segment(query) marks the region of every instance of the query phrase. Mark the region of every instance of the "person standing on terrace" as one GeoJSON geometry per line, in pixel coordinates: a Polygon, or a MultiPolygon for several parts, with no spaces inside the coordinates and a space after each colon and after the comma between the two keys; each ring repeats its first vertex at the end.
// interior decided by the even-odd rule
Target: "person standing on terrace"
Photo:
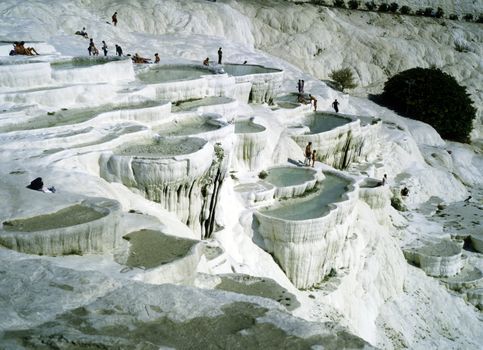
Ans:
{"type": "Polygon", "coordinates": [[[220,64],[222,64],[222,56],[223,54],[221,46],[218,50],[218,64],[222,65],[220,64]]]}

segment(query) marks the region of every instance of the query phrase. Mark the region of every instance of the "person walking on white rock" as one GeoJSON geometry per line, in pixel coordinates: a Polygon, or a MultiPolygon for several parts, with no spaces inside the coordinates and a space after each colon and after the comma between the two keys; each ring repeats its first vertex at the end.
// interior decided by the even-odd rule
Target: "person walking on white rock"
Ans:
{"type": "Polygon", "coordinates": [[[383,179],[382,177],[381,185],[383,186],[387,184],[387,174],[384,174],[383,179]]]}
{"type": "Polygon", "coordinates": [[[332,104],[332,106],[337,114],[339,111],[339,107],[338,109],[339,103],[337,100],[338,99],[335,99],[332,104]]]}
{"type": "Polygon", "coordinates": [[[106,43],[104,42],[106,41],[102,41],[103,45],[102,44],[102,49],[104,53],[104,56],[107,56],[108,48],[106,43]]]}
{"type": "Polygon", "coordinates": [[[117,12],[115,12],[112,16],[112,22],[114,26],[117,26],[117,12]]]}
{"type": "Polygon", "coordinates": [[[99,54],[98,50],[95,45],[93,41],[93,37],[92,39],[91,37],[88,49],[89,56],[93,55],[95,56],[99,54]]]}
{"type": "Polygon", "coordinates": [[[314,167],[316,159],[316,150],[313,150],[311,157],[312,165],[310,166],[314,167]]]}
{"type": "Polygon", "coordinates": [[[304,165],[306,166],[310,165],[312,154],[312,142],[308,142],[308,143],[305,149],[304,156],[305,154],[304,165]]]}
{"type": "Polygon", "coordinates": [[[318,111],[317,110],[317,100],[313,95],[309,94],[310,103],[312,104],[314,108],[314,112],[318,111]]]}
{"type": "Polygon", "coordinates": [[[220,64],[222,64],[222,56],[223,54],[221,46],[218,50],[218,64],[222,65],[220,64]]]}
{"type": "Polygon", "coordinates": [[[115,48],[116,48],[116,52],[117,56],[121,57],[123,54],[122,48],[118,45],[116,43],[115,48]]]}

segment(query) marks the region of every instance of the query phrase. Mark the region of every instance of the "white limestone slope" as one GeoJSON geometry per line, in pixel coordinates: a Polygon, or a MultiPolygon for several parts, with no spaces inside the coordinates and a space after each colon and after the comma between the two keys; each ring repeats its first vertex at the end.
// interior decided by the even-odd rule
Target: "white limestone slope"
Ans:
{"type": "MultiPolygon", "coordinates": [[[[329,9],[315,10],[313,6],[267,1],[262,7],[258,1],[108,1],[78,0],[72,2],[3,0],[0,4],[0,40],[40,40],[45,43],[31,43],[42,55],[34,58],[4,56],[9,45],[0,46],[0,81],[0,180],[0,192],[9,198],[0,202],[1,223],[53,213],[82,199],[107,198],[123,214],[110,216],[104,230],[73,227],[55,233],[48,245],[63,246],[55,240],[76,236],[80,243],[95,241],[98,233],[109,235],[110,239],[101,249],[78,249],[66,238],[66,249],[44,250],[29,253],[63,255],[54,258],[14,252],[6,243],[0,247],[1,273],[0,300],[9,317],[0,319],[0,345],[14,348],[21,339],[31,346],[46,342],[63,347],[63,341],[109,347],[120,344],[131,348],[150,341],[145,323],[177,321],[186,341],[208,340],[216,344],[225,327],[242,312],[253,326],[237,325],[237,334],[259,335],[257,326],[281,328],[282,333],[262,332],[268,338],[266,347],[282,348],[273,342],[287,334],[315,343],[300,343],[331,348],[368,348],[357,336],[379,348],[476,348],[482,343],[481,318],[476,308],[446,290],[445,286],[407,264],[400,247],[421,239],[452,238],[437,225],[417,218],[436,197],[445,202],[462,201],[482,186],[482,153],[473,147],[445,142],[429,125],[404,119],[366,99],[341,94],[317,80],[342,64],[353,66],[366,89],[377,89],[384,77],[412,65],[441,64],[475,88],[481,79],[477,59],[482,30],[470,24],[459,23],[445,26],[423,19],[396,19],[374,14],[352,14],[329,9]],[[317,96],[320,109],[327,110],[336,96],[344,113],[354,115],[358,143],[348,150],[352,162],[343,174],[354,185],[347,200],[331,205],[329,213],[305,222],[267,219],[257,214],[263,205],[278,206],[276,188],[267,186],[255,193],[237,191],[259,182],[258,171],[275,166],[299,165],[303,158],[303,143],[295,142],[287,127],[303,122],[311,107],[275,106],[246,104],[251,91],[255,101],[267,102],[281,82],[282,94],[292,93],[298,78],[306,79],[306,90],[317,96]],[[72,34],[84,26],[97,43],[106,39],[112,56],[113,43],[121,44],[125,52],[149,56],[159,51],[163,64],[197,66],[206,55],[215,61],[217,48],[223,46],[225,62],[249,63],[283,70],[283,82],[277,73],[272,82],[265,75],[237,78],[226,75],[164,83],[143,84],[129,60],[59,73],[47,63],[86,55],[86,40],[72,34]],[[207,244],[220,249],[215,258],[199,244],[187,256],[152,269],[126,266],[125,233],[147,229],[192,239],[213,233],[207,244]],[[207,120],[216,117],[224,127],[215,131],[193,135],[204,140],[200,152],[169,155],[118,152],[162,134],[163,127],[192,119],[207,120]],[[295,296],[301,306],[287,314],[277,302],[213,290],[219,275],[232,272],[271,278],[295,296]],[[82,123],[45,125],[45,118],[60,116],[63,110],[90,107],[105,108],[82,123]],[[186,111],[176,109],[178,100],[207,97],[235,100],[186,111]],[[252,118],[265,128],[263,132],[236,134],[232,122],[252,118]],[[58,188],[55,194],[36,192],[23,188],[38,175],[58,188]],[[212,336],[199,335],[188,324],[194,317],[211,318],[212,336]],[[454,35],[465,39],[475,51],[464,54],[446,48],[454,35]],[[407,186],[411,193],[400,201],[409,211],[400,214],[391,207],[391,197],[407,186]],[[361,126],[361,115],[381,118],[375,128],[361,126]],[[76,326],[80,320],[99,333],[86,334],[76,326]],[[115,27],[106,23],[114,11],[118,11],[119,25],[115,27]],[[107,338],[106,322],[121,330],[107,338]],[[387,172],[388,186],[372,187],[387,172]],[[155,105],[142,106],[143,100],[156,99],[155,105]],[[191,287],[156,284],[187,284],[191,287]],[[283,57],[304,70],[276,57],[283,57]],[[223,146],[223,159],[216,147],[223,146]],[[263,221],[257,228],[256,215],[263,221]]],[[[319,137],[328,154],[341,149],[337,143],[348,131],[335,130],[319,137]]],[[[437,261],[428,265],[440,274],[454,274],[462,261],[437,261]]],[[[479,287],[471,283],[464,295],[478,306],[479,287]]],[[[166,344],[155,339],[156,346],[184,347],[186,343],[166,344]]],[[[335,171],[317,161],[315,171],[335,171]]],[[[43,237],[45,231],[13,233],[43,237]]],[[[305,186],[289,192],[290,196],[305,193],[305,186]]],[[[456,278],[447,285],[465,284],[456,278]]]]}

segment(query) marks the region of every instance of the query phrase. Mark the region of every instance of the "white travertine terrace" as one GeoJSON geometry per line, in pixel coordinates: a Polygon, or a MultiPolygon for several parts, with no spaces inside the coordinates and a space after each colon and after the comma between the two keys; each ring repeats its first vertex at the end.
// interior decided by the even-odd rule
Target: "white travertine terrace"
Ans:
{"type": "Polygon", "coordinates": [[[181,221],[185,223],[203,237],[207,236],[211,233],[218,190],[224,177],[225,169],[223,161],[223,149],[217,150],[208,142],[199,138],[160,138],[154,142],[123,147],[114,152],[106,152],[101,156],[100,161],[101,176],[111,182],[120,182],[151,200],[161,203],[167,210],[175,212],[181,221]]]}
{"type": "Polygon", "coordinates": [[[246,169],[250,171],[261,170],[266,162],[266,157],[268,156],[265,151],[267,147],[269,131],[258,118],[254,117],[248,119],[238,119],[235,123],[235,138],[234,155],[232,159],[231,167],[236,170],[246,169]]]}
{"type": "Polygon", "coordinates": [[[404,254],[407,260],[417,265],[430,276],[441,277],[452,276],[456,275],[461,271],[465,264],[465,260],[462,256],[462,246],[450,240],[441,240],[436,242],[430,242],[419,246],[411,247],[407,247],[403,249],[404,254]]]}
{"type": "Polygon", "coordinates": [[[4,221],[0,233],[0,244],[8,248],[24,253],[55,256],[62,255],[109,252],[121,245],[121,231],[119,227],[120,207],[118,202],[103,198],[92,198],[68,205],[58,211],[44,212],[24,218],[20,217],[4,221]]]}
{"type": "MultiPolygon", "coordinates": [[[[319,214],[315,213],[310,219],[289,219],[273,216],[263,211],[257,211],[255,215],[259,223],[258,231],[263,238],[266,250],[273,254],[288,277],[297,288],[308,288],[319,282],[333,269],[337,269],[339,256],[349,234],[352,218],[351,214],[358,199],[358,189],[353,179],[338,174],[330,176],[340,177],[340,180],[346,182],[347,190],[333,203],[321,204],[319,214]]],[[[305,199],[292,199],[287,201],[295,212],[305,199]]],[[[320,183],[324,186],[324,180],[320,183]]]]}
{"type": "MultiPolygon", "coordinates": [[[[331,130],[313,134],[312,133],[300,134],[292,136],[299,146],[304,148],[308,142],[312,142],[312,148],[317,150],[317,160],[339,169],[344,169],[351,163],[356,160],[362,160],[374,150],[381,122],[367,123],[362,123],[357,117],[344,115],[339,118],[347,118],[349,123],[338,126],[331,130]]],[[[316,114],[315,118],[322,118],[324,117],[316,114]]],[[[333,116],[330,112],[328,115],[333,116]]]]}

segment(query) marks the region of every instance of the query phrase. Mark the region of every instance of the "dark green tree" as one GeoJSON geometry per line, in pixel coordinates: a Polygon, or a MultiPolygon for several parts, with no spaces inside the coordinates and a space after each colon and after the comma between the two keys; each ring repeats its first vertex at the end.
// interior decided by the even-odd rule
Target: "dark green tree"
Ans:
{"type": "Polygon", "coordinates": [[[349,8],[354,10],[358,9],[359,5],[360,7],[360,2],[356,0],[350,0],[348,3],[349,8]]]}
{"type": "Polygon", "coordinates": [[[389,5],[389,11],[394,13],[397,12],[397,11],[399,7],[400,6],[396,3],[394,2],[390,4],[389,5]]]}
{"type": "Polygon", "coordinates": [[[389,79],[385,84],[383,92],[380,96],[380,103],[394,110],[404,116],[425,122],[433,126],[443,138],[460,142],[468,142],[473,120],[476,116],[476,111],[465,87],[461,86],[452,76],[436,68],[414,68],[402,72],[389,79]]]}
{"type": "Polygon", "coordinates": [[[443,18],[444,14],[444,10],[440,7],[438,7],[435,14],[435,17],[439,18],[443,18]]]}
{"type": "Polygon", "coordinates": [[[381,3],[378,8],[378,11],[383,12],[387,12],[389,9],[389,5],[386,3],[381,3]]]}
{"type": "Polygon", "coordinates": [[[411,13],[411,8],[409,6],[403,5],[405,6],[402,6],[400,10],[401,14],[407,15],[411,13]]]}
{"type": "Polygon", "coordinates": [[[342,8],[346,8],[346,5],[344,0],[334,0],[333,6],[336,7],[342,8]]]}
{"type": "Polygon", "coordinates": [[[368,10],[371,11],[375,10],[377,7],[377,5],[373,2],[375,1],[369,1],[371,2],[366,2],[365,5],[368,10]]]}

